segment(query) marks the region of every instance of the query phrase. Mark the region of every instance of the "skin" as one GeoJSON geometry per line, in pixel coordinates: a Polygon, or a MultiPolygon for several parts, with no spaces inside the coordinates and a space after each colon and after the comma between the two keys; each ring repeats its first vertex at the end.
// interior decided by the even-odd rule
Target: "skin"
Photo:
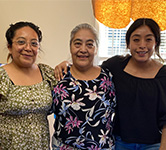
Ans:
{"type": "Polygon", "coordinates": [[[71,44],[70,49],[71,54],[74,66],[78,66],[84,68],[82,69],[86,69],[89,68],[93,66],[93,60],[96,53],[96,44],[94,40],[94,36],[92,34],[89,30],[82,29],[77,32],[74,37],[71,44]]]}
{"type": "Polygon", "coordinates": [[[165,141],[166,137],[166,125],[165,125],[162,130],[162,134],[161,145],[159,150],[165,150],[166,148],[166,139],[165,141]]]}
{"type": "Polygon", "coordinates": [[[28,27],[24,27],[17,30],[16,30],[14,38],[12,40],[13,42],[11,46],[8,46],[9,52],[10,52],[12,56],[12,62],[4,66],[4,68],[8,74],[11,80],[17,85],[30,85],[38,83],[42,81],[42,79],[40,71],[38,67],[35,63],[39,48],[39,46],[35,47],[31,46],[30,43],[32,41],[38,41],[38,37],[37,34],[32,28],[28,27]],[[19,40],[26,40],[27,42],[28,43],[24,45],[20,45],[16,42],[19,40]]]}
{"type": "Polygon", "coordinates": [[[128,47],[130,50],[132,56],[129,62],[125,68],[124,71],[134,76],[144,78],[154,78],[159,70],[162,66],[162,64],[155,60],[151,58],[151,57],[155,51],[156,41],[153,33],[148,26],[145,25],[138,28],[132,33],[130,37],[130,41],[128,47]]]}
{"type": "Polygon", "coordinates": [[[156,44],[154,35],[148,26],[142,26],[140,27],[133,32],[130,37],[130,42],[128,48],[129,48],[132,55],[132,58],[138,63],[147,63],[151,61],[151,57],[155,50],[155,48],[156,44]]]}
{"type": "Polygon", "coordinates": [[[94,35],[89,31],[91,30],[84,29],[80,29],[75,35],[72,41],[70,48],[70,50],[72,58],[73,64],[71,68],[71,72],[73,76],[74,76],[78,79],[88,80],[93,79],[97,77],[100,71],[100,67],[93,66],[94,55],[95,56],[97,51],[96,44],[94,39],[94,35]],[[97,68],[97,73],[96,71],[97,68]]]}
{"type": "Polygon", "coordinates": [[[38,41],[38,37],[36,33],[32,28],[28,27],[24,27],[22,28],[17,30],[15,35],[13,39],[13,43],[11,47],[10,46],[8,47],[11,54],[12,54],[13,58],[12,63],[14,63],[18,66],[23,67],[31,67],[33,66],[35,61],[36,61],[36,57],[38,53],[38,48],[35,48],[31,47],[29,43],[25,46],[21,46],[16,43],[16,41],[21,40],[26,40],[28,42],[33,41],[31,40],[38,41]]]}
{"type": "MultiPolygon", "coordinates": [[[[132,55],[132,57],[126,66],[124,70],[126,72],[136,77],[145,78],[154,78],[158,72],[159,70],[163,65],[157,61],[151,58],[155,50],[156,42],[155,38],[153,33],[148,26],[141,26],[132,33],[130,39],[129,45],[127,47],[129,48],[132,55]]],[[[62,77],[61,72],[62,69],[66,70],[66,64],[70,64],[66,61],[65,61],[56,66],[55,71],[55,75],[60,78],[59,79],[62,77]]],[[[166,125],[165,125],[162,130],[162,132],[161,145],[159,150],[166,150],[166,125]]]]}
{"type": "MultiPolygon", "coordinates": [[[[134,76],[142,78],[154,78],[158,72],[159,70],[163,65],[155,60],[151,58],[155,50],[156,42],[155,38],[153,33],[148,26],[141,26],[132,33],[130,38],[130,42],[128,46],[128,47],[130,50],[132,56],[129,62],[125,68],[124,71],[134,76]]],[[[160,150],[165,150],[166,148],[166,125],[165,125],[162,130],[162,134],[160,150]]]]}

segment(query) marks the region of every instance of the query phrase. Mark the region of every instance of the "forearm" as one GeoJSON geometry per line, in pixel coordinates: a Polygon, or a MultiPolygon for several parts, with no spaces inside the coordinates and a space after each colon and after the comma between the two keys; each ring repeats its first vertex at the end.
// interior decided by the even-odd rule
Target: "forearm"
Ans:
{"type": "Polygon", "coordinates": [[[162,135],[160,149],[158,150],[166,150],[166,125],[165,125],[162,130],[162,135]]]}

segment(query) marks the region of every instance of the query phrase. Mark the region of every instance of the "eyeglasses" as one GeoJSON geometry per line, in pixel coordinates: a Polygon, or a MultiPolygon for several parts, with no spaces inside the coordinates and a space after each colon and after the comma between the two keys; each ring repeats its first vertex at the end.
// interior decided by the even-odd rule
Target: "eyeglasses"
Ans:
{"type": "Polygon", "coordinates": [[[28,42],[25,40],[16,40],[18,41],[13,41],[19,46],[21,46],[26,47],[29,43],[30,45],[30,46],[34,48],[38,48],[39,46],[40,45],[38,41],[34,40],[33,40],[29,42],[28,42]]]}

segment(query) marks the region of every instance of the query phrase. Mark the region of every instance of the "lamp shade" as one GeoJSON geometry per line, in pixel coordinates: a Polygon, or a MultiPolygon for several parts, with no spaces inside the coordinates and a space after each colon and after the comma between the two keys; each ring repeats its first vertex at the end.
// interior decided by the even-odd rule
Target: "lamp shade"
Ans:
{"type": "Polygon", "coordinates": [[[141,18],[151,18],[157,22],[162,30],[166,30],[166,0],[92,0],[92,2],[94,13],[95,16],[98,21],[111,28],[116,28],[121,29],[119,28],[124,28],[129,24],[130,20],[131,19],[135,21],[136,19],[141,18]]]}

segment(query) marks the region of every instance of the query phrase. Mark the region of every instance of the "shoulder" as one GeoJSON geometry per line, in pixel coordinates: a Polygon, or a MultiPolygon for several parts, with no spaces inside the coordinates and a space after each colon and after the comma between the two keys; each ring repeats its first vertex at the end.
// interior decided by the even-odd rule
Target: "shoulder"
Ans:
{"type": "Polygon", "coordinates": [[[41,68],[39,69],[48,73],[51,72],[51,73],[54,72],[54,69],[51,67],[49,65],[40,63],[39,65],[38,63],[38,67],[41,68]]]}
{"type": "Polygon", "coordinates": [[[127,63],[131,57],[130,55],[122,56],[124,55],[118,55],[114,56],[110,58],[102,63],[101,67],[105,69],[105,68],[109,69],[110,72],[111,70],[112,74],[115,70],[116,71],[120,69],[121,70],[127,63]]]}
{"type": "Polygon", "coordinates": [[[0,82],[4,81],[5,80],[10,80],[8,75],[4,68],[1,66],[0,69],[0,82]]]}
{"type": "Polygon", "coordinates": [[[49,81],[53,83],[55,86],[57,84],[57,80],[55,79],[54,70],[52,67],[46,64],[44,64],[40,63],[39,65],[38,63],[38,66],[41,72],[44,79],[45,80],[49,81]]]}
{"type": "Polygon", "coordinates": [[[11,83],[12,84],[9,77],[6,72],[4,68],[1,66],[0,69],[0,94],[5,95],[6,97],[7,92],[10,88],[11,83]]]}
{"type": "Polygon", "coordinates": [[[116,65],[118,63],[122,62],[126,60],[130,57],[129,55],[125,56],[121,55],[118,55],[114,56],[108,59],[102,63],[101,67],[105,66],[116,65]]]}
{"type": "Polygon", "coordinates": [[[157,75],[157,77],[161,77],[159,78],[163,77],[161,78],[166,78],[166,65],[163,65],[160,69],[157,75]]]}
{"type": "Polygon", "coordinates": [[[1,65],[0,67],[0,75],[1,77],[3,73],[4,75],[5,71],[4,69],[1,65]]]}
{"type": "Polygon", "coordinates": [[[102,68],[101,71],[102,75],[104,72],[105,75],[112,78],[112,74],[109,69],[105,68],[102,68]]]}

